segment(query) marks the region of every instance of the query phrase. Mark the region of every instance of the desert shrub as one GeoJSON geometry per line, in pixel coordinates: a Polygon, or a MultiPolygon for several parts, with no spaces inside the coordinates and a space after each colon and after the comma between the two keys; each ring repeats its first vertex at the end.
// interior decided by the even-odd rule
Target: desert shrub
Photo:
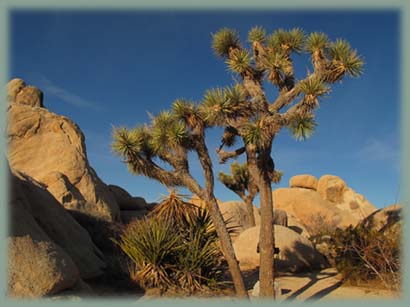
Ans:
{"type": "Polygon", "coordinates": [[[343,275],[345,280],[355,284],[378,280],[385,288],[398,290],[400,286],[400,275],[401,235],[401,231],[387,232],[380,231],[360,225],[356,227],[351,226],[344,230],[338,229],[334,232],[332,239],[336,253],[335,261],[336,267],[343,275]]]}
{"type": "Polygon", "coordinates": [[[309,219],[308,218],[305,226],[307,230],[312,238],[319,237],[326,235],[328,235],[334,232],[336,228],[336,224],[334,220],[329,216],[322,213],[317,213],[319,214],[312,214],[309,219]]]}
{"type": "Polygon", "coordinates": [[[215,229],[208,211],[185,202],[176,193],[172,193],[144,219],[133,221],[124,228],[122,234],[118,240],[112,239],[128,256],[135,265],[130,267],[130,275],[143,289],[158,288],[164,291],[171,288],[176,288],[191,293],[208,288],[213,288],[220,284],[222,276],[226,266],[219,248],[215,229]]]}

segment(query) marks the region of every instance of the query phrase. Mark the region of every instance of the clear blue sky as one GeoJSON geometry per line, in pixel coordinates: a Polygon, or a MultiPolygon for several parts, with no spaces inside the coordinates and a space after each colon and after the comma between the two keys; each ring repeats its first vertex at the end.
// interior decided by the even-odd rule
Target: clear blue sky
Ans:
{"type": "MultiPolygon", "coordinates": [[[[145,177],[129,175],[126,167],[110,150],[112,125],[130,127],[148,122],[147,112],[155,114],[169,107],[173,100],[182,97],[199,101],[208,88],[233,84],[234,76],[227,71],[225,63],[214,55],[211,49],[211,34],[223,27],[237,28],[244,42],[249,29],[256,25],[264,26],[270,32],[278,28],[302,27],[306,32],[325,31],[331,39],[346,38],[359,52],[366,62],[364,75],[358,79],[347,79],[334,87],[332,93],[322,102],[317,114],[318,127],[314,136],[306,142],[295,141],[286,130],[274,141],[273,154],[277,168],[283,170],[284,176],[279,186],[288,186],[290,176],[307,173],[320,177],[324,174],[335,174],[344,179],[350,187],[362,194],[378,207],[394,203],[399,189],[400,164],[399,149],[399,112],[400,108],[399,93],[399,15],[392,11],[326,11],[265,11],[241,11],[127,11],[86,12],[52,11],[14,11],[11,16],[10,77],[19,77],[44,90],[46,107],[53,112],[67,116],[78,123],[85,135],[88,155],[91,164],[105,182],[122,186],[135,196],[142,196],[153,202],[168,191],[162,185],[145,177]]],[[[310,65],[307,55],[295,57],[296,77],[302,79],[310,65]]],[[[222,200],[238,199],[235,195],[217,182],[215,195],[222,200]]],[[[214,153],[220,132],[212,129],[209,133],[208,144],[214,153]]],[[[197,178],[201,178],[199,165],[193,161],[193,172],[197,178]]],[[[215,173],[222,169],[227,170],[228,166],[220,166],[215,161],[215,173]]],[[[272,100],[275,92],[268,87],[268,95],[272,100]]]]}

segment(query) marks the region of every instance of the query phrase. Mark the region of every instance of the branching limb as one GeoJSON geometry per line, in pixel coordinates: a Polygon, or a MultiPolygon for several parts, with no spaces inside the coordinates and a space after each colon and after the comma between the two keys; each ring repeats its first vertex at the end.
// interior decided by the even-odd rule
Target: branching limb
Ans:
{"type": "Polygon", "coordinates": [[[238,157],[239,156],[245,152],[245,147],[242,147],[234,151],[225,151],[221,148],[218,148],[216,151],[219,156],[219,163],[222,164],[226,162],[227,160],[238,157]]]}

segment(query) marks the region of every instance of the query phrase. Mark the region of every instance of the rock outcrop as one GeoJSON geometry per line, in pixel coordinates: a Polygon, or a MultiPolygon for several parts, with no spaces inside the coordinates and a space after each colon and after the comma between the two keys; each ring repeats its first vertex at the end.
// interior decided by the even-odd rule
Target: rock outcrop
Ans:
{"type": "MultiPolygon", "coordinates": [[[[317,184],[317,192],[314,188],[300,187],[302,185],[309,186],[303,183],[308,181],[303,179],[306,175],[292,177],[298,180],[291,180],[291,188],[279,188],[273,191],[274,208],[284,209],[290,215],[297,219],[300,224],[310,232],[315,232],[316,229],[327,227],[331,229],[338,227],[346,227],[350,225],[356,225],[367,216],[374,212],[376,208],[360,194],[356,193],[353,189],[349,188],[341,178],[331,175],[325,175],[320,178],[317,184]]],[[[315,179],[312,179],[312,186],[315,179]]]]}
{"type": "Polygon", "coordinates": [[[317,178],[311,175],[305,174],[301,175],[297,175],[290,178],[289,186],[292,188],[296,187],[299,188],[305,188],[315,190],[317,189],[318,182],[317,178]]]}
{"type": "MultiPolygon", "coordinates": [[[[325,258],[317,252],[311,242],[291,229],[282,226],[276,225],[274,226],[276,247],[279,247],[280,252],[276,261],[277,270],[285,272],[297,272],[315,269],[325,268],[327,265],[325,258]]],[[[245,269],[256,269],[259,265],[259,253],[257,253],[257,247],[259,240],[260,227],[256,226],[246,230],[240,234],[234,243],[234,250],[241,267],[245,269]]]]}
{"type": "Polygon", "coordinates": [[[402,223],[402,204],[393,204],[378,210],[374,212],[370,215],[365,218],[361,223],[365,228],[383,232],[388,231],[396,225],[402,223]]]}
{"type": "Polygon", "coordinates": [[[26,174],[45,185],[50,193],[67,209],[99,219],[110,221],[118,220],[120,216],[118,206],[113,196],[88,163],[83,134],[78,126],[68,118],[52,113],[43,107],[42,92],[33,87],[26,86],[21,79],[13,79],[8,86],[9,107],[8,112],[8,156],[11,167],[26,174]]]}
{"type": "MultiPolygon", "coordinates": [[[[92,278],[102,274],[105,267],[102,254],[94,244],[88,232],[81,226],[75,220],[57,201],[46,189],[33,179],[19,172],[15,172],[11,177],[11,190],[10,205],[12,211],[16,203],[22,202],[28,213],[33,217],[35,221],[48,237],[52,241],[60,246],[72,259],[77,267],[81,277],[85,279],[92,278]]],[[[25,223],[17,218],[11,220],[12,229],[18,229],[25,223]]],[[[17,232],[26,235],[32,235],[29,230],[17,232]]]]}
{"type": "MultiPolygon", "coordinates": [[[[19,178],[15,178],[12,182],[11,186],[12,190],[10,202],[10,231],[8,241],[8,292],[10,296],[27,298],[43,296],[53,294],[70,287],[74,286],[80,279],[80,273],[76,265],[68,253],[50,238],[33,216],[31,205],[25,192],[28,188],[19,178]]],[[[57,208],[64,210],[58,203],[57,208]]],[[[50,223],[59,222],[51,220],[50,223]]],[[[34,190],[39,189],[37,185],[34,190]]],[[[41,203],[41,196],[39,200],[41,203]]]]}
{"type": "MultiPolygon", "coordinates": [[[[229,201],[225,202],[219,203],[219,207],[224,219],[227,223],[227,228],[232,227],[236,229],[237,233],[232,235],[232,239],[235,240],[238,234],[251,227],[245,202],[235,201],[229,201]]],[[[256,225],[260,225],[260,216],[259,209],[254,206],[254,213],[255,221],[256,225]]]]}

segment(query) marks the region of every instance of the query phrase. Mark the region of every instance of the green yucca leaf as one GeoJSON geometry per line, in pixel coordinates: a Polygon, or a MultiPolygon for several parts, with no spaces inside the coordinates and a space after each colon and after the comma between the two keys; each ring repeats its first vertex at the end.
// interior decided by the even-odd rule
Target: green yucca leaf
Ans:
{"type": "Polygon", "coordinates": [[[150,137],[151,137],[147,127],[139,127],[130,130],[123,127],[118,128],[114,128],[113,133],[113,141],[111,146],[113,151],[117,154],[126,158],[142,153],[148,156],[152,155],[152,149],[149,143],[150,137]]]}
{"type": "Polygon", "coordinates": [[[289,122],[287,126],[291,133],[295,139],[300,141],[305,140],[311,136],[314,132],[317,125],[316,121],[315,121],[313,116],[309,114],[305,115],[296,114],[289,122]]]}
{"type": "Polygon", "coordinates": [[[272,70],[275,69],[280,69],[280,68],[288,66],[290,64],[288,59],[287,58],[281,50],[278,51],[270,52],[269,51],[266,55],[261,61],[264,66],[264,68],[272,70]]]}
{"type": "Polygon", "coordinates": [[[185,123],[179,122],[174,122],[169,128],[169,139],[171,143],[171,144],[182,145],[188,140],[188,132],[187,132],[185,123]]]}
{"type": "Polygon", "coordinates": [[[262,128],[258,123],[249,123],[244,126],[242,134],[245,144],[252,144],[256,146],[256,147],[260,149],[264,148],[267,141],[269,141],[268,137],[270,137],[268,135],[262,128]]]}
{"type": "Polygon", "coordinates": [[[316,51],[324,50],[328,47],[329,43],[329,42],[328,38],[326,34],[321,32],[313,32],[307,37],[305,46],[305,50],[311,53],[318,52],[316,51]]]}
{"type": "Polygon", "coordinates": [[[337,39],[336,41],[329,44],[329,49],[331,57],[335,60],[342,61],[348,57],[352,51],[349,42],[343,39],[337,39]]]}
{"type": "Polygon", "coordinates": [[[235,49],[230,55],[226,62],[228,66],[228,67],[231,71],[236,73],[241,74],[248,70],[250,67],[251,62],[251,58],[248,52],[244,49],[235,49]]]}
{"type": "Polygon", "coordinates": [[[266,32],[264,28],[259,26],[256,26],[251,29],[248,34],[248,41],[251,43],[255,42],[263,43],[266,39],[266,32]]]}
{"type": "Polygon", "coordinates": [[[363,67],[364,63],[361,57],[358,55],[356,50],[352,49],[350,45],[346,40],[339,39],[329,45],[329,52],[331,56],[332,61],[328,70],[327,81],[331,82],[335,82],[341,79],[344,75],[346,73],[353,77],[359,77],[363,72],[363,67]]]}
{"type": "Polygon", "coordinates": [[[313,105],[317,105],[318,101],[317,97],[324,95],[328,93],[329,93],[330,89],[321,79],[317,78],[307,78],[307,79],[300,81],[297,86],[298,86],[299,90],[304,94],[304,101],[309,104],[313,105]]]}
{"type": "Polygon", "coordinates": [[[173,102],[172,107],[172,114],[178,119],[186,119],[194,114],[195,114],[195,107],[194,103],[191,102],[184,99],[178,99],[173,102]]]}
{"type": "Polygon", "coordinates": [[[244,102],[247,98],[247,94],[245,90],[242,85],[241,85],[237,83],[233,86],[224,88],[224,101],[229,104],[238,104],[244,102]]]}
{"type": "Polygon", "coordinates": [[[230,49],[233,48],[239,48],[240,46],[239,36],[237,32],[235,30],[227,28],[223,28],[216,33],[212,35],[213,37],[212,47],[217,55],[221,57],[228,57],[230,49]]]}
{"type": "Polygon", "coordinates": [[[281,49],[287,51],[291,50],[298,53],[302,51],[304,46],[305,38],[305,34],[302,30],[298,28],[294,28],[293,30],[287,31],[283,29],[279,29],[272,33],[267,39],[267,46],[275,50],[279,50],[281,49]]]}
{"type": "Polygon", "coordinates": [[[211,126],[216,125],[222,125],[223,123],[224,117],[222,109],[224,102],[225,104],[225,99],[223,89],[219,88],[215,88],[217,89],[212,89],[208,90],[205,94],[202,102],[199,108],[199,112],[206,123],[211,126]]]}

